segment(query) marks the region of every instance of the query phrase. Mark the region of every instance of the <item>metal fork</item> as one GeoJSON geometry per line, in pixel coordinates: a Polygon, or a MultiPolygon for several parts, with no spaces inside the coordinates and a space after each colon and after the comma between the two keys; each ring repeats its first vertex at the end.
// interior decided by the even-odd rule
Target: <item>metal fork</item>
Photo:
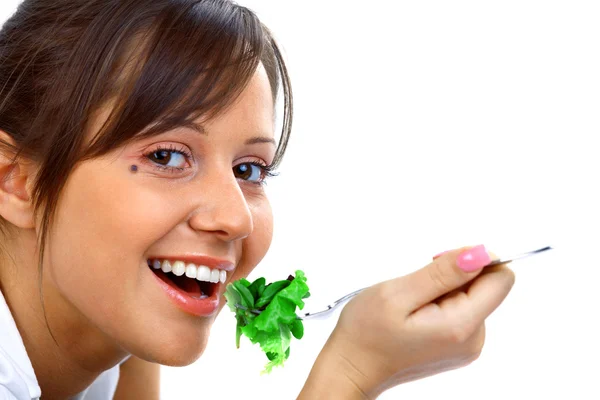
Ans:
{"type": "MultiPolygon", "coordinates": [[[[357,295],[369,287],[366,287],[350,293],[333,302],[324,309],[320,311],[304,313],[304,314],[297,317],[302,320],[325,314],[331,312],[339,306],[357,295]]],[[[551,245],[542,248],[519,254],[511,257],[498,259],[491,262],[484,267],[489,267],[507,263],[531,256],[552,249],[551,245]]],[[[249,310],[242,305],[236,304],[236,307],[253,313],[258,315],[262,312],[259,310],[249,310]]]]}

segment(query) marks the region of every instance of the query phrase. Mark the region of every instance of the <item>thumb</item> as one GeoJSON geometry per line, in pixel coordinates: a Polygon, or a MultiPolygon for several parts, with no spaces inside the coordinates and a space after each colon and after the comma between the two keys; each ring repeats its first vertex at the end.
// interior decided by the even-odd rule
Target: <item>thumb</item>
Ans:
{"type": "Polygon", "coordinates": [[[414,311],[442,296],[466,284],[478,275],[486,265],[492,261],[493,255],[486,250],[485,246],[479,245],[450,251],[442,254],[425,267],[410,274],[398,279],[397,283],[401,283],[401,288],[398,288],[398,293],[401,293],[409,313],[414,311]]]}

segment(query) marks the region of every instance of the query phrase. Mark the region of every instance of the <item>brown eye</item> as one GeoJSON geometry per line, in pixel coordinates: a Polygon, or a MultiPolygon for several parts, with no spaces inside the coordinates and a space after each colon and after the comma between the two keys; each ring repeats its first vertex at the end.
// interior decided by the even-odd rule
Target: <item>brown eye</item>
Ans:
{"type": "Polygon", "coordinates": [[[150,160],[158,164],[164,165],[168,165],[168,164],[171,159],[171,152],[170,152],[166,150],[159,150],[161,151],[156,151],[150,154],[149,157],[150,160]]]}
{"type": "Polygon", "coordinates": [[[184,152],[184,150],[170,149],[164,148],[160,148],[146,154],[147,159],[160,168],[181,170],[185,168],[188,163],[188,161],[191,157],[189,153],[184,152]]]}
{"type": "Polygon", "coordinates": [[[237,178],[254,183],[259,183],[263,180],[264,176],[264,166],[252,163],[243,163],[238,165],[233,168],[234,174],[237,178]]]}

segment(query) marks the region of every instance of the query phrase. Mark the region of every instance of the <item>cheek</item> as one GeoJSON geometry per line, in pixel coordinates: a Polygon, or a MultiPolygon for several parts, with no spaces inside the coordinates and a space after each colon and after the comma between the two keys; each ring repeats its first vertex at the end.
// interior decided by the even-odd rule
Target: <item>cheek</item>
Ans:
{"type": "Polygon", "coordinates": [[[256,204],[250,205],[250,209],[253,217],[253,232],[243,242],[242,258],[234,278],[237,279],[248,276],[250,273],[265,256],[271,244],[273,233],[273,218],[271,206],[267,199],[264,198],[256,204]]]}
{"type": "Polygon", "coordinates": [[[175,219],[168,211],[156,213],[165,208],[165,191],[148,190],[141,185],[134,185],[128,176],[115,174],[114,168],[105,168],[97,163],[83,164],[73,172],[64,189],[57,211],[48,247],[47,262],[47,271],[60,291],[83,311],[96,313],[97,308],[87,310],[87,304],[94,304],[102,308],[108,297],[114,301],[128,301],[128,294],[135,293],[136,275],[143,272],[144,253],[149,246],[172,228],[172,224],[175,219]]]}

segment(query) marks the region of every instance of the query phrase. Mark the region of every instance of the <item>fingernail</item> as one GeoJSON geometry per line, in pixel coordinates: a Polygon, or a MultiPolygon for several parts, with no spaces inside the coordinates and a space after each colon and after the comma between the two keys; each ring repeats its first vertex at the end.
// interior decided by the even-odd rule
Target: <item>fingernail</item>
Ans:
{"type": "Polygon", "coordinates": [[[491,262],[491,258],[486,249],[484,245],[478,245],[467,250],[461,253],[457,258],[457,264],[463,271],[468,272],[472,272],[480,269],[491,262]]]}
{"type": "Polygon", "coordinates": [[[433,257],[434,260],[444,254],[448,253],[451,250],[446,250],[448,251],[444,251],[438,254],[433,257]]]}

